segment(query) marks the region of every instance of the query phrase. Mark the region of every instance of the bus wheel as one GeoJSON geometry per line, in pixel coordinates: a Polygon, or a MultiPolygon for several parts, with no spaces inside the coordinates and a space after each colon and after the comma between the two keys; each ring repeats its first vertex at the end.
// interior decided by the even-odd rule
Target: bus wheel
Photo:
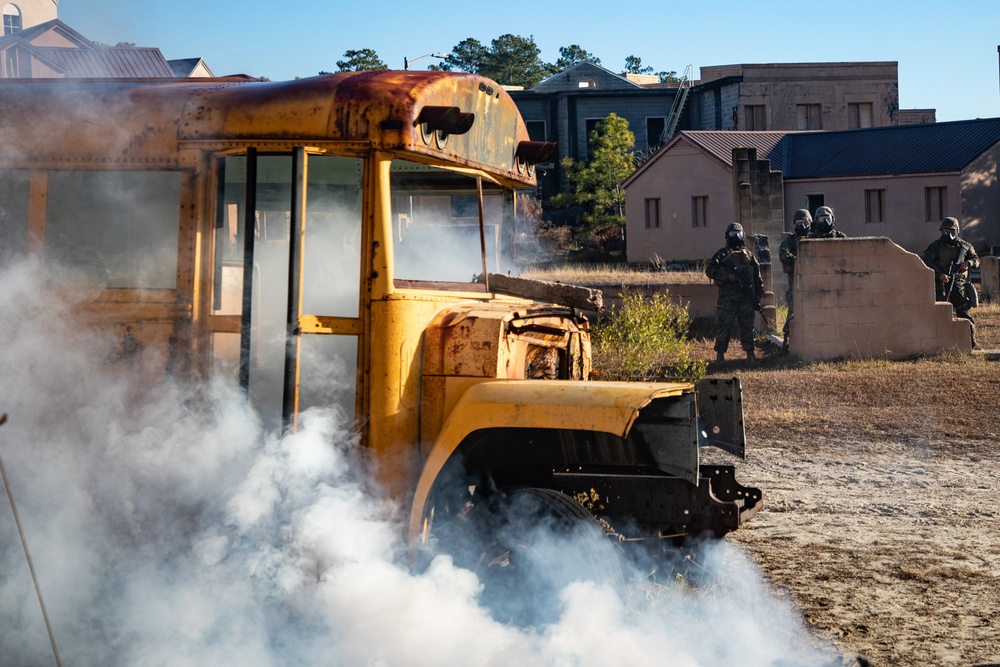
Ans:
{"type": "Polygon", "coordinates": [[[574,581],[591,581],[621,589],[623,579],[618,546],[613,543],[593,516],[573,498],[556,491],[540,488],[524,488],[510,493],[490,511],[482,506],[483,516],[471,517],[476,528],[477,538],[469,557],[475,556],[475,562],[470,564],[483,585],[481,601],[498,621],[526,627],[547,624],[559,619],[559,591],[574,581]]]}

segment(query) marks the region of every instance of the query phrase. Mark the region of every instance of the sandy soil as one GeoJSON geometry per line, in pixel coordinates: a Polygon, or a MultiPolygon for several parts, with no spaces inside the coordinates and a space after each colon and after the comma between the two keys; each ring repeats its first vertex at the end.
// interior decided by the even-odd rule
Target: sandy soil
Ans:
{"type": "Polygon", "coordinates": [[[820,437],[802,441],[755,437],[748,422],[748,435],[754,441],[746,462],[738,469],[739,478],[765,490],[765,510],[727,538],[742,547],[760,566],[771,586],[794,601],[817,636],[830,638],[847,656],[861,656],[875,666],[944,665],[974,666],[1000,665],[1000,534],[1000,454],[996,440],[935,442],[924,439],[856,441],[820,437]]]}

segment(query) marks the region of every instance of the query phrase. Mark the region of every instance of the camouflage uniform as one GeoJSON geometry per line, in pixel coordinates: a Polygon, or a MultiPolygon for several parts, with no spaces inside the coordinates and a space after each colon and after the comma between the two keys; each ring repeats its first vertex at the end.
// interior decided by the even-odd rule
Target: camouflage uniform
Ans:
{"type": "Polygon", "coordinates": [[[812,219],[807,209],[798,209],[793,216],[793,233],[784,239],[779,248],[779,257],[783,270],[788,276],[789,285],[785,295],[786,302],[788,309],[788,314],[786,321],[785,333],[787,334],[787,323],[793,313],[793,293],[792,286],[794,279],[794,267],[797,254],[797,248],[799,237],[808,236],[811,230],[812,219]]]}
{"type": "MultiPolygon", "coordinates": [[[[741,284],[731,269],[726,266],[727,258],[732,257],[735,265],[749,280],[757,300],[763,296],[763,285],[760,273],[760,265],[752,253],[744,247],[734,248],[727,246],[717,251],[706,263],[705,273],[719,288],[716,315],[716,330],[714,350],[720,355],[724,354],[728,348],[734,323],[738,324],[741,346],[750,358],[754,354],[754,322],[755,312],[754,301],[741,284]]],[[[741,232],[743,228],[735,224],[741,232]]]]}
{"type": "Polygon", "coordinates": [[[968,268],[976,268],[981,264],[973,245],[957,236],[958,224],[954,218],[946,218],[941,227],[943,232],[953,229],[956,234],[954,240],[949,239],[945,234],[930,244],[921,256],[923,263],[935,271],[936,301],[950,301],[957,317],[969,320],[973,325],[972,333],[973,343],[975,347],[975,336],[974,317],[969,313],[973,299],[969,291],[975,289],[968,280],[968,269],[958,272],[954,279],[955,283],[949,294],[950,281],[942,282],[942,276],[948,276],[952,263],[956,261],[961,250],[965,249],[964,261],[968,263],[968,268]]]}

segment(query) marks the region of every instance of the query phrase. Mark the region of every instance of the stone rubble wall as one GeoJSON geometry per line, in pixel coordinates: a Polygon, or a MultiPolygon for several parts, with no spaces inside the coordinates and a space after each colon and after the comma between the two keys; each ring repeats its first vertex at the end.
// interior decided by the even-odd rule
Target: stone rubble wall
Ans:
{"type": "Polygon", "coordinates": [[[934,301],[934,274],[915,253],[908,252],[884,236],[840,239],[809,239],[800,241],[793,286],[795,312],[790,331],[790,352],[804,359],[869,358],[899,359],[922,354],[935,354],[946,350],[971,351],[971,327],[969,321],[953,318],[951,304],[934,301]]]}

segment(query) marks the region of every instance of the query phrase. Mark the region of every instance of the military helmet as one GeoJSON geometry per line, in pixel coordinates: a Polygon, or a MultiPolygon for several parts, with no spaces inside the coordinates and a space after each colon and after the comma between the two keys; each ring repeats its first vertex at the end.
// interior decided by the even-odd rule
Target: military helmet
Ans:
{"type": "Polygon", "coordinates": [[[958,232],[960,228],[957,219],[953,217],[947,217],[943,219],[940,228],[941,231],[952,231],[958,232]]]}
{"type": "Polygon", "coordinates": [[[807,209],[799,209],[794,212],[793,218],[793,222],[801,220],[806,220],[812,223],[812,217],[807,209]]]}
{"type": "Polygon", "coordinates": [[[744,232],[743,226],[739,223],[733,223],[729,224],[725,231],[726,237],[732,232],[744,232]]]}
{"type": "Polygon", "coordinates": [[[832,208],[825,206],[821,206],[816,210],[815,217],[818,218],[825,215],[833,218],[835,217],[832,208]]]}

